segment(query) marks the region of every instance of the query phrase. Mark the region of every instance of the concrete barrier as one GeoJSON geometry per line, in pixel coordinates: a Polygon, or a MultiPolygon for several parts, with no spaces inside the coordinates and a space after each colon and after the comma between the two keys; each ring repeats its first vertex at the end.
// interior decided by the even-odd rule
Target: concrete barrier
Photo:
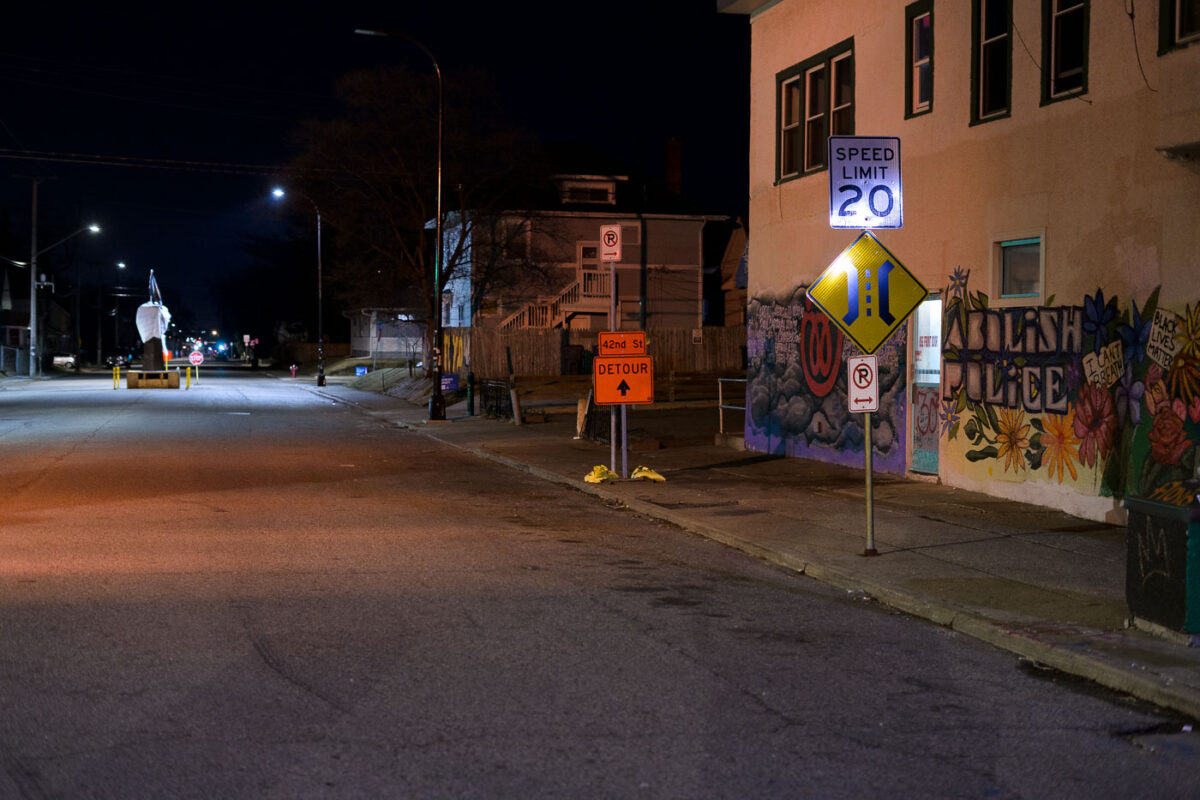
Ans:
{"type": "Polygon", "coordinates": [[[126,384],[128,389],[142,389],[167,388],[178,389],[180,385],[180,375],[178,371],[145,371],[131,370],[127,373],[126,384]]]}

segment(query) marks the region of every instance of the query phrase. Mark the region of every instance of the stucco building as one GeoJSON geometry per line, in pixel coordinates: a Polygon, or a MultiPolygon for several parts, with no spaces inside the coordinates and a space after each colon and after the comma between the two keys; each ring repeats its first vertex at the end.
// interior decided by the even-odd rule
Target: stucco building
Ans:
{"type": "Polygon", "coordinates": [[[904,226],[876,233],[933,294],[880,350],[881,408],[872,418],[876,468],[1047,505],[1096,519],[1119,520],[1126,494],[1176,498],[1197,467],[1200,411],[1200,6],[1195,0],[1114,3],[1080,0],[718,0],[718,11],[749,15],[752,42],[748,307],[747,445],[753,449],[861,465],[863,417],[846,412],[845,359],[858,349],[805,301],[805,290],[857,234],[829,227],[829,135],[899,136],[902,153],[904,226]]]}

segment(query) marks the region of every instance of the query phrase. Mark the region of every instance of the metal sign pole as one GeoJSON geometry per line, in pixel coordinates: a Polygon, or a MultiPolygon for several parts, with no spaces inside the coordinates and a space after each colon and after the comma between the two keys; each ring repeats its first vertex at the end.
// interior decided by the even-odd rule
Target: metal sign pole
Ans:
{"type": "MultiPolygon", "coordinates": [[[[617,291],[616,262],[610,261],[610,298],[609,329],[615,331],[617,327],[617,291]]],[[[617,422],[617,406],[610,406],[610,469],[616,472],[617,422]]]]}
{"type": "Polygon", "coordinates": [[[879,554],[875,546],[873,518],[874,514],[873,499],[873,456],[871,412],[864,412],[865,438],[866,516],[866,546],[863,556],[878,556],[879,554]]]}
{"type": "Polygon", "coordinates": [[[627,404],[621,404],[621,428],[622,432],[621,436],[622,440],[621,461],[621,478],[629,478],[627,462],[628,445],[627,426],[627,404]]]}

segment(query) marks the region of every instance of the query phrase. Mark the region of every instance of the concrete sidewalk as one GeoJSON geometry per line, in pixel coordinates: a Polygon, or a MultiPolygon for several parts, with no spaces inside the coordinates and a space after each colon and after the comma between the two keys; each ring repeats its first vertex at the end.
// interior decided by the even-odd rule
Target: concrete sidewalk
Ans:
{"type": "Polygon", "coordinates": [[[522,425],[466,416],[461,404],[448,409],[449,422],[426,423],[426,409],[389,396],[357,391],[332,382],[318,392],[465,451],[601,497],[828,583],[953,629],[1051,667],[1200,719],[1200,647],[1189,647],[1181,634],[1174,641],[1128,627],[1125,599],[1126,529],[1072,517],[1054,510],[882,474],[874,477],[876,558],[863,558],[866,524],[864,471],[800,459],[775,457],[715,446],[716,408],[629,407],[629,469],[646,464],[666,478],[666,482],[624,481],[595,485],[582,480],[595,464],[609,465],[609,445],[574,439],[574,415],[551,416],[548,422],[522,425]]]}

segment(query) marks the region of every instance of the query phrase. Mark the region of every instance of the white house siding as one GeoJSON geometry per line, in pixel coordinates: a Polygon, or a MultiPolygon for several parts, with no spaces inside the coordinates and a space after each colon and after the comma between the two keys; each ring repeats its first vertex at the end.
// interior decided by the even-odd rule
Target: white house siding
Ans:
{"type": "MultiPolygon", "coordinates": [[[[828,226],[828,171],[776,182],[776,74],[853,37],[855,134],[901,137],[905,227],[878,232],[881,239],[927,287],[943,291],[942,376],[938,422],[938,476],[944,483],[1041,503],[1093,518],[1116,517],[1122,496],[1157,493],[1167,498],[1195,468],[1200,419],[1200,162],[1166,158],[1155,149],[1200,143],[1200,44],[1159,53],[1159,3],[1138,3],[1135,38],[1123,3],[1090,2],[1086,94],[1042,105],[1042,0],[1013,0],[1010,116],[971,126],[972,2],[934,2],[933,112],[905,120],[905,3],[874,0],[782,0],[752,16],[750,231],[754,254],[749,269],[747,446],[848,464],[863,462],[861,417],[845,413],[845,357],[858,349],[844,341],[835,366],[818,344],[836,342],[819,311],[805,311],[803,291],[858,233],[828,226]],[[1038,296],[1003,302],[997,287],[996,242],[1034,236],[1041,239],[1045,278],[1038,296]]],[[[904,473],[911,465],[912,398],[909,329],[903,328],[880,350],[884,405],[874,419],[877,466],[904,473]]]]}

